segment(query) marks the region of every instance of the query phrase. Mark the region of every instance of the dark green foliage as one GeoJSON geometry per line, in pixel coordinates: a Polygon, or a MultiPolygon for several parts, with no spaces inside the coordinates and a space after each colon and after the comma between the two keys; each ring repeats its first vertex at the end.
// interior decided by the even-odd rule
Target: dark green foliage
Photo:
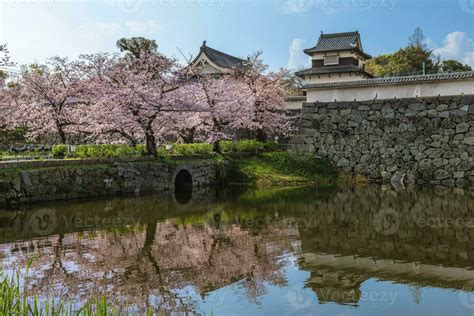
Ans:
{"type": "Polygon", "coordinates": [[[53,156],[58,157],[64,157],[67,155],[68,151],[68,146],[66,145],[56,145],[52,148],[52,152],[53,156]]]}
{"type": "Polygon", "coordinates": [[[119,48],[121,52],[126,52],[130,54],[137,59],[140,58],[140,55],[142,52],[155,53],[157,52],[158,46],[155,40],[151,40],[141,37],[133,37],[129,39],[125,38],[119,39],[116,43],[117,47],[119,48]]]}
{"type": "Polygon", "coordinates": [[[138,157],[146,155],[146,150],[143,145],[139,145],[135,147],[124,145],[113,145],[110,144],[106,145],[83,145],[77,146],[74,152],[69,153],[68,157],[85,159],[90,158],[117,158],[134,157],[138,157]]]}
{"type": "Polygon", "coordinates": [[[440,67],[440,71],[444,73],[464,72],[468,71],[472,71],[472,68],[468,65],[464,65],[461,63],[455,60],[445,60],[441,63],[440,67]]]}
{"type": "Polygon", "coordinates": [[[380,55],[369,60],[365,63],[366,71],[377,77],[403,76],[423,74],[423,70],[428,74],[456,72],[472,71],[471,67],[454,60],[446,60],[440,63],[440,56],[434,55],[432,51],[427,47],[423,31],[418,27],[409,39],[409,45],[393,53],[380,55]]]}
{"type": "Polygon", "coordinates": [[[202,143],[197,143],[193,144],[177,144],[160,146],[160,147],[157,151],[159,155],[163,156],[168,155],[181,155],[185,156],[202,155],[208,155],[213,154],[212,148],[212,144],[202,143]],[[169,145],[169,149],[165,148],[169,145]]]}

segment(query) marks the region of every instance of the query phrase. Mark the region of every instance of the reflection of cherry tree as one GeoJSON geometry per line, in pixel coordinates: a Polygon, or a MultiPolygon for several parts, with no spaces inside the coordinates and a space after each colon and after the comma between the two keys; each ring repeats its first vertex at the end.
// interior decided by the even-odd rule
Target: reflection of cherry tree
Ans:
{"type": "Polygon", "coordinates": [[[93,294],[102,293],[113,299],[115,303],[125,302],[142,312],[150,306],[155,310],[167,314],[171,312],[196,312],[196,303],[199,296],[203,297],[208,293],[224,286],[237,282],[244,295],[252,302],[258,302],[258,297],[266,293],[265,284],[284,285],[286,281],[282,269],[285,263],[278,259],[283,254],[291,249],[291,231],[268,228],[263,228],[257,236],[235,225],[183,225],[170,221],[148,224],[145,229],[131,229],[119,232],[98,230],[80,233],[72,233],[36,240],[0,246],[0,251],[8,260],[4,260],[5,268],[10,269],[25,266],[29,257],[34,256],[29,282],[31,290],[42,295],[65,296],[79,304],[85,302],[93,294]]]}

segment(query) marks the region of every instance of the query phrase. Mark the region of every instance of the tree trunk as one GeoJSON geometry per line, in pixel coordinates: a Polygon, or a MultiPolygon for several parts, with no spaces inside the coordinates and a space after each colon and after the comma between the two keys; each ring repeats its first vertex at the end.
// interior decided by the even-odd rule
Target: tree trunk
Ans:
{"type": "Polygon", "coordinates": [[[221,152],[220,141],[218,140],[214,142],[213,145],[213,152],[220,154],[221,152]]]}
{"type": "Polygon", "coordinates": [[[61,145],[62,144],[66,144],[66,136],[62,126],[58,124],[57,125],[57,129],[60,140],[61,145]]]}
{"type": "Polygon", "coordinates": [[[256,132],[256,140],[262,142],[266,142],[267,138],[267,136],[263,130],[261,129],[257,129],[256,132]]]}
{"type": "Polygon", "coordinates": [[[194,130],[194,128],[192,129],[187,130],[182,133],[181,134],[181,138],[185,144],[190,144],[194,143],[195,128],[194,130]]]}
{"type": "Polygon", "coordinates": [[[155,156],[157,155],[156,144],[156,139],[153,131],[151,127],[149,127],[145,129],[145,138],[146,142],[147,154],[151,156],[155,156]]]}

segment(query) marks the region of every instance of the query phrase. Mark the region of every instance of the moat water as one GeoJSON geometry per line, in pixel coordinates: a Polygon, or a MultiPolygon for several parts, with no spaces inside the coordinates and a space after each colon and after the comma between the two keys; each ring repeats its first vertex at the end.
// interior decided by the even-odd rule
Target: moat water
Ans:
{"type": "Polygon", "coordinates": [[[370,186],[362,188],[318,189],[310,188],[259,190],[243,188],[209,188],[185,192],[177,196],[165,194],[94,201],[58,203],[0,213],[0,259],[4,273],[9,274],[20,271],[29,293],[39,294],[40,300],[53,297],[72,301],[78,308],[92,296],[106,296],[113,305],[126,306],[130,312],[142,313],[149,307],[162,314],[180,313],[218,315],[474,315],[474,192],[469,190],[436,188],[411,188],[397,191],[390,187],[370,186]],[[31,267],[26,275],[25,267],[32,257],[31,267]]]}

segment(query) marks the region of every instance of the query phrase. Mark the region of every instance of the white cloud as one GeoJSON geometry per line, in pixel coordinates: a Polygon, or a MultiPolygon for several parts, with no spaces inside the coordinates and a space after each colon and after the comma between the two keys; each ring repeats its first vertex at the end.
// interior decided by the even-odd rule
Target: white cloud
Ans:
{"type": "Polygon", "coordinates": [[[308,12],[313,8],[314,4],[314,0],[285,0],[281,8],[284,13],[291,14],[303,14],[308,12]]]}
{"type": "Polygon", "coordinates": [[[467,33],[463,32],[453,32],[449,33],[443,41],[443,47],[437,47],[435,43],[430,39],[427,40],[427,43],[432,50],[433,48],[433,53],[440,56],[442,60],[449,59],[454,59],[466,64],[468,64],[474,67],[474,43],[473,39],[469,37],[467,33]]]}
{"type": "Polygon", "coordinates": [[[153,34],[155,34],[162,29],[161,25],[155,20],[149,20],[147,21],[129,21],[125,22],[125,26],[131,33],[148,35],[153,34]]]}
{"type": "Polygon", "coordinates": [[[116,23],[112,23],[100,22],[90,21],[86,23],[79,26],[78,29],[81,35],[86,38],[90,40],[97,40],[106,37],[114,36],[118,34],[121,29],[120,25],[116,23]]]}
{"type": "Polygon", "coordinates": [[[303,46],[305,42],[305,40],[296,38],[294,39],[293,39],[291,44],[289,47],[289,58],[287,66],[288,69],[296,69],[303,65],[306,66],[307,62],[307,58],[305,56],[303,52],[303,46]]]}

